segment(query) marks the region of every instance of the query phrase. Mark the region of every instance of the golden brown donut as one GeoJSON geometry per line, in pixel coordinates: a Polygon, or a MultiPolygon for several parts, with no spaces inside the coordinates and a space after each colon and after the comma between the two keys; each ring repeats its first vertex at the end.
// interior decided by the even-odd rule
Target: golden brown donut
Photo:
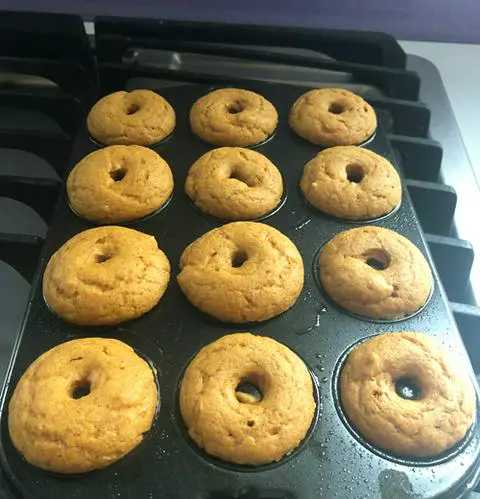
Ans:
{"type": "Polygon", "coordinates": [[[249,219],[260,217],[270,212],[279,204],[283,191],[283,182],[281,174],[272,162],[260,153],[245,148],[223,147],[208,152],[199,158],[190,169],[185,184],[186,193],[199,209],[208,214],[221,218],[230,220],[249,219]]]}
{"type": "Polygon", "coordinates": [[[339,233],[324,246],[320,254],[319,265],[320,279],[326,291],[335,301],[348,310],[363,316],[376,319],[392,319],[405,317],[419,310],[426,302],[429,297],[433,282],[430,267],[419,249],[407,239],[394,231],[380,227],[368,226],[353,229],[339,233]]]}
{"type": "Polygon", "coordinates": [[[170,273],[170,264],[164,253],[160,250],[154,237],[128,228],[111,226],[87,230],[78,234],[65,243],[50,259],[46,267],[43,280],[43,292],[46,303],[58,315],[68,321],[81,325],[99,325],[114,324],[141,316],[154,307],[163,295],[168,284],[170,273]]]}
{"type": "Polygon", "coordinates": [[[344,219],[357,220],[379,217],[389,213],[401,202],[402,190],[400,178],[394,167],[384,158],[369,150],[353,146],[338,146],[321,151],[316,157],[306,164],[300,184],[302,191],[306,198],[312,205],[328,214],[344,219]]]}
{"type": "Polygon", "coordinates": [[[127,146],[118,145],[106,147],[93,152],[81,160],[71,171],[67,180],[67,192],[70,205],[77,214],[89,220],[101,223],[119,223],[138,219],[147,216],[160,208],[169,198],[173,189],[173,177],[169,165],[153,150],[140,146],[133,145],[127,146]]]}
{"type": "Polygon", "coordinates": [[[474,388],[468,376],[463,370],[462,361],[454,356],[438,342],[424,334],[409,332],[380,334],[359,345],[350,353],[341,373],[340,390],[342,405],[350,421],[370,443],[382,449],[404,457],[432,457],[441,454],[461,440],[474,421],[476,399],[474,388]]]}
{"type": "Polygon", "coordinates": [[[92,137],[104,145],[112,145],[119,144],[128,145],[132,144],[141,145],[150,145],[160,141],[172,133],[175,127],[176,121],[175,113],[171,105],[161,96],[150,90],[141,89],[129,92],[119,91],[108,95],[99,100],[92,108],[87,117],[87,127],[92,137]]]}
{"type": "Polygon", "coordinates": [[[303,287],[304,277],[303,261],[295,245],[284,235],[272,227],[261,223],[249,222],[234,222],[209,231],[191,244],[184,251],[180,260],[180,272],[176,278],[183,292],[192,304],[201,310],[223,321],[230,322],[245,322],[266,320],[285,311],[295,303],[303,287]]]}
{"type": "Polygon", "coordinates": [[[66,342],[44,353],[31,364],[18,382],[9,404],[8,415],[9,432],[14,445],[28,462],[43,469],[61,473],[81,473],[105,467],[122,458],[142,441],[144,435],[151,427],[157,405],[158,395],[153,373],[148,364],[127,345],[118,340],[103,338],[86,338],[66,342]]]}
{"type": "Polygon", "coordinates": [[[277,461],[297,447],[305,437],[312,423],[316,405],[311,377],[303,361],[290,349],[270,338],[244,333],[238,333],[225,336],[203,348],[190,363],[181,384],[180,395],[180,410],[190,437],[209,454],[230,462],[241,464],[259,465],[277,461]],[[238,384],[249,382],[258,388],[262,396],[261,401],[238,390],[238,384]]]}
{"type": "Polygon", "coordinates": [[[190,111],[190,124],[193,132],[201,139],[212,144],[222,146],[252,146],[264,141],[274,133],[278,122],[278,115],[274,106],[262,96],[252,91],[232,88],[225,88],[216,90],[202,97],[195,102],[190,111]]]}
{"type": "Polygon", "coordinates": [[[372,136],[377,127],[377,118],[374,110],[366,101],[356,94],[340,88],[321,88],[312,90],[298,98],[291,109],[289,121],[291,128],[301,137],[315,144],[320,144],[325,146],[344,145],[357,145],[362,143],[372,136]]]}

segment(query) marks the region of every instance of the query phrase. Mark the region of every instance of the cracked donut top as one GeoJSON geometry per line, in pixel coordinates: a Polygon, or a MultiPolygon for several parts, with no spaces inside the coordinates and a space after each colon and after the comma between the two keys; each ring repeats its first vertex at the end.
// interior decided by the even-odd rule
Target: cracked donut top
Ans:
{"type": "Polygon", "coordinates": [[[404,457],[433,457],[441,454],[457,443],[464,437],[474,420],[476,401],[475,392],[471,381],[463,370],[462,362],[438,342],[425,334],[408,332],[382,334],[371,338],[357,346],[349,355],[342,370],[340,380],[340,395],[343,408],[351,424],[356,427],[368,442],[382,449],[404,457]]]}
{"type": "Polygon", "coordinates": [[[373,135],[377,127],[377,119],[374,109],[361,97],[347,90],[339,88],[322,88],[312,90],[299,97],[292,107],[289,119],[290,126],[299,136],[313,143],[326,146],[345,145],[358,145],[364,142],[373,135]]]}
{"type": "Polygon", "coordinates": [[[211,144],[222,146],[251,146],[263,142],[275,132],[278,121],[278,115],[274,106],[262,96],[249,90],[230,88],[216,90],[202,97],[195,102],[190,111],[190,124],[193,132],[201,139],[211,144]]]}
{"type": "Polygon", "coordinates": [[[175,112],[172,107],[165,99],[154,91],[141,89],[129,92],[119,91],[108,95],[99,100],[92,108],[87,117],[87,128],[92,137],[99,142],[105,145],[123,144],[150,145],[162,140],[173,132],[176,122],[175,112]]]}
{"type": "Polygon", "coordinates": [[[165,292],[170,277],[170,264],[165,254],[160,250],[154,237],[128,228],[113,226],[108,226],[86,230],[78,234],[65,243],[50,259],[46,267],[43,279],[43,292],[46,303],[57,315],[70,322],[82,325],[99,325],[114,324],[141,316],[155,306],[165,292]]]}
{"type": "Polygon", "coordinates": [[[322,285],[333,300],[346,309],[357,314],[374,319],[396,319],[411,315],[420,309],[429,298],[433,284],[432,274],[429,265],[420,250],[407,239],[394,231],[380,227],[368,226],[342,232],[327,242],[320,252],[319,265],[319,274],[322,285]]]}
{"type": "Polygon", "coordinates": [[[186,193],[198,208],[207,214],[228,220],[252,219],[263,216],[278,206],[283,192],[283,182],[281,174],[273,163],[266,157],[258,152],[243,148],[231,147],[224,147],[210,151],[199,158],[190,169],[185,184],[186,193]]]}
{"type": "Polygon", "coordinates": [[[313,421],[316,406],[311,376],[303,361],[290,349],[271,338],[253,335],[249,333],[238,333],[225,336],[203,348],[188,366],[180,388],[180,410],[190,437],[209,454],[234,463],[259,465],[277,461],[297,447],[305,437],[313,421]],[[251,393],[246,392],[248,385],[251,393]]]}
{"type": "Polygon", "coordinates": [[[8,417],[9,432],[14,445],[29,463],[44,469],[60,473],[81,473],[106,467],[124,456],[140,443],[152,424],[158,400],[158,393],[153,373],[147,362],[138,356],[130,346],[118,340],[105,338],[83,338],[63,343],[44,353],[31,364],[18,382],[9,404],[8,417]]]}
{"type": "Polygon", "coordinates": [[[72,209],[80,216],[99,223],[117,223],[134,220],[147,216],[161,207],[169,198],[173,189],[173,177],[169,166],[155,151],[141,146],[132,145],[128,146],[111,146],[100,149],[91,153],[81,160],[72,170],[67,180],[67,190],[69,202],[72,209]]]}
{"type": "Polygon", "coordinates": [[[230,322],[239,322],[262,321],[284,312],[294,304],[303,288],[304,272],[302,257],[293,242],[277,230],[265,224],[253,222],[234,222],[209,231],[191,244],[184,251],[180,260],[180,272],[176,278],[182,290],[191,303],[201,310],[223,321],[230,322]]]}
{"type": "Polygon", "coordinates": [[[389,213],[400,204],[402,193],[401,180],[395,169],[386,159],[371,151],[363,148],[352,146],[338,146],[321,151],[316,157],[306,164],[300,184],[303,193],[309,203],[324,212],[343,219],[358,220],[380,217],[389,213]]]}

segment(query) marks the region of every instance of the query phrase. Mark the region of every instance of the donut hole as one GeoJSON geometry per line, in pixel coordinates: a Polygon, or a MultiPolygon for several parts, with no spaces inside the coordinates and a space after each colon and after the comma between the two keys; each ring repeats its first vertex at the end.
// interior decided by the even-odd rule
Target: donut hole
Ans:
{"type": "Polygon", "coordinates": [[[109,253],[103,253],[103,252],[96,255],[95,258],[96,263],[100,263],[98,264],[104,263],[112,258],[113,255],[109,253]]]}
{"type": "Polygon", "coordinates": [[[71,397],[74,399],[79,399],[84,397],[90,394],[91,390],[91,384],[89,380],[79,380],[73,384],[71,391],[71,397]]]}
{"type": "Polygon", "coordinates": [[[234,101],[234,102],[228,105],[227,108],[227,112],[230,114],[237,114],[243,111],[244,111],[245,107],[243,103],[239,101],[234,101]]]}
{"type": "Polygon", "coordinates": [[[350,164],[346,166],[346,174],[348,181],[352,182],[353,183],[360,183],[363,179],[365,175],[365,172],[362,165],[358,164],[350,164]]]}
{"type": "Polygon", "coordinates": [[[115,181],[113,182],[117,182],[122,181],[126,174],[126,170],[123,168],[119,168],[110,172],[110,177],[115,181]]]}
{"type": "Polygon", "coordinates": [[[338,114],[342,114],[346,109],[344,105],[338,102],[335,102],[331,103],[328,109],[328,112],[338,115],[338,114]]]}
{"type": "Polygon", "coordinates": [[[253,187],[254,185],[249,177],[245,174],[240,167],[233,167],[229,176],[230,179],[234,179],[241,182],[245,184],[249,187],[253,187]]]}
{"type": "Polygon", "coordinates": [[[415,377],[409,376],[403,376],[395,380],[395,389],[398,396],[406,400],[420,400],[422,397],[422,390],[420,385],[418,381],[415,377]]]}
{"type": "Polygon", "coordinates": [[[389,253],[382,249],[373,249],[364,253],[365,260],[367,265],[376,270],[381,271],[386,270],[389,266],[391,261],[389,253]]]}
{"type": "Polygon", "coordinates": [[[232,263],[231,263],[233,268],[238,268],[242,266],[248,259],[248,255],[245,250],[237,249],[232,255],[232,263]]]}
{"type": "MultiPolygon", "coordinates": [[[[235,390],[235,394],[237,399],[240,403],[256,403],[260,402],[263,398],[263,394],[256,380],[248,378],[243,378],[237,386],[235,390]]],[[[248,421],[248,426],[253,426],[255,421],[248,421]]]]}
{"type": "Polygon", "coordinates": [[[133,104],[128,104],[125,113],[128,115],[132,115],[139,111],[140,109],[139,105],[135,103],[131,103],[133,104]]]}

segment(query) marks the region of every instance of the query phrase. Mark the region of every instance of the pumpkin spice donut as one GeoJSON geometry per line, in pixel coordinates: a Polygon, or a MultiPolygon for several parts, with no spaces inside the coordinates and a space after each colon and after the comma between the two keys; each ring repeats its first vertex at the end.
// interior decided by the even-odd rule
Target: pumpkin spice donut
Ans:
{"type": "Polygon", "coordinates": [[[426,260],[418,248],[407,239],[394,231],[381,227],[370,226],[356,228],[339,233],[325,244],[320,253],[319,264],[319,274],[322,285],[333,300],[346,309],[362,316],[377,319],[399,319],[412,314],[419,310],[429,298],[433,283],[432,273],[426,260]]]}
{"type": "Polygon", "coordinates": [[[337,217],[350,220],[360,220],[379,217],[390,213],[401,202],[402,190],[401,181],[399,175],[393,166],[384,158],[369,150],[353,146],[338,146],[324,150],[306,164],[300,184],[301,190],[310,204],[324,212],[337,217]]]}
{"type": "Polygon", "coordinates": [[[94,105],[87,116],[87,127],[92,137],[99,142],[105,145],[121,144],[126,145],[134,144],[147,146],[162,140],[172,133],[175,127],[176,121],[175,113],[171,105],[160,95],[150,90],[140,89],[129,92],[119,91],[105,96],[94,105]]]}
{"type": "Polygon", "coordinates": [[[168,285],[170,274],[170,265],[167,257],[159,247],[154,237],[132,229],[114,226],[106,226],[83,231],[72,238],[53,254],[46,267],[43,279],[43,292],[46,303],[57,315],[70,322],[81,325],[102,325],[115,324],[141,316],[153,308],[163,295],[168,285]]]}
{"type": "Polygon", "coordinates": [[[252,91],[232,88],[225,88],[216,90],[202,97],[195,102],[190,111],[190,123],[192,130],[199,138],[211,144],[222,146],[238,146],[243,147],[256,145],[264,141],[274,133],[278,122],[278,115],[274,106],[262,96],[252,91]]]}
{"type": "Polygon", "coordinates": [[[298,446],[306,435],[313,421],[316,406],[311,376],[303,361],[290,349],[270,338],[244,333],[226,335],[203,348],[190,363],[181,382],[180,395],[180,410],[190,437],[209,454],[229,462],[240,464],[260,465],[279,460],[298,446]],[[241,391],[242,385],[255,388],[255,396],[241,391]]]}
{"type": "Polygon", "coordinates": [[[472,382],[462,368],[462,361],[453,355],[437,341],[425,334],[408,332],[382,334],[371,338],[357,346],[349,355],[342,370],[340,380],[340,395],[343,408],[349,420],[359,431],[368,442],[382,449],[403,457],[433,457],[441,454],[459,442],[466,434],[473,422],[476,409],[476,397],[472,382]]]}
{"type": "Polygon", "coordinates": [[[377,127],[377,119],[374,109],[361,97],[349,91],[338,88],[322,88],[312,90],[298,98],[291,109],[289,121],[291,128],[301,137],[313,143],[326,146],[343,145],[357,145],[363,143],[372,136],[377,127]]]}
{"type": "Polygon", "coordinates": [[[67,190],[70,206],[78,215],[92,221],[100,223],[119,223],[139,219],[151,214],[163,206],[169,198],[173,189],[173,177],[169,165],[154,151],[148,148],[134,145],[126,146],[119,145],[106,147],[93,152],[81,160],[71,171],[67,180],[67,190]]]}
{"type": "Polygon", "coordinates": [[[225,322],[246,322],[267,320],[289,309],[296,301],[303,287],[304,273],[302,257],[293,242],[277,230],[265,224],[253,222],[234,222],[209,231],[187,247],[180,258],[180,272],[176,278],[183,292],[191,303],[201,310],[225,322]]]}
{"type": "Polygon", "coordinates": [[[145,433],[151,428],[158,400],[157,388],[152,370],[145,360],[139,357],[130,346],[118,340],[103,338],[87,338],[70,341],[56,346],[39,357],[30,365],[17,384],[9,404],[8,415],[8,427],[13,444],[29,463],[43,469],[59,473],[82,473],[106,467],[124,456],[141,442],[145,433]]]}
{"type": "Polygon", "coordinates": [[[260,217],[270,212],[279,204],[283,191],[283,182],[281,174],[275,166],[268,158],[257,152],[249,149],[233,147],[224,147],[210,151],[199,158],[190,169],[185,184],[186,193],[198,208],[208,214],[227,220],[252,219],[260,217]]]}

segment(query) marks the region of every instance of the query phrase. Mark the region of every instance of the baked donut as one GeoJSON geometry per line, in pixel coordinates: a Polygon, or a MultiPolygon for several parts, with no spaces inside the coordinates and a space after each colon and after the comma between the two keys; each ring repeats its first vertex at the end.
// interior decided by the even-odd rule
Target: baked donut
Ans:
{"type": "Polygon", "coordinates": [[[283,191],[283,182],[281,174],[272,162],[261,154],[252,150],[242,148],[224,147],[207,152],[199,158],[190,169],[185,184],[186,193],[198,208],[208,214],[221,218],[230,220],[249,219],[260,217],[270,212],[279,204],[283,191]]]}
{"type": "Polygon", "coordinates": [[[108,95],[99,100],[92,108],[87,117],[87,127],[90,134],[97,141],[105,145],[121,144],[126,145],[134,144],[139,145],[150,145],[162,140],[172,133],[175,127],[176,121],[175,113],[171,105],[161,96],[150,90],[141,89],[129,92],[119,91],[108,95]]]}
{"type": "Polygon", "coordinates": [[[474,388],[468,376],[462,369],[462,361],[457,359],[438,342],[424,334],[408,332],[382,334],[369,339],[355,348],[350,354],[341,372],[340,383],[340,395],[343,408],[350,422],[369,443],[394,454],[406,457],[431,457],[439,455],[457,443],[464,437],[474,420],[476,400],[474,388]]]}
{"type": "Polygon", "coordinates": [[[201,139],[212,144],[222,146],[252,146],[264,141],[274,133],[278,122],[278,115],[274,106],[262,96],[252,91],[232,88],[225,88],[216,90],[202,97],[195,102],[190,111],[190,123],[192,131],[201,139]]]}
{"type": "Polygon", "coordinates": [[[313,143],[326,146],[343,145],[357,145],[363,143],[372,136],[377,127],[377,119],[374,109],[361,97],[344,89],[336,88],[322,88],[309,91],[296,100],[291,110],[289,121],[291,128],[301,137],[313,143]]]}
{"type": "Polygon", "coordinates": [[[160,250],[154,237],[128,228],[111,226],[86,230],[78,234],[65,243],[50,259],[46,267],[43,280],[43,292],[46,303],[54,312],[67,321],[81,325],[101,325],[114,324],[141,316],[154,307],[163,295],[168,284],[170,273],[170,264],[164,253],[160,250]]]}
{"type": "Polygon", "coordinates": [[[13,444],[29,463],[46,470],[61,473],[82,473],[106,467],[124,456],[141,442],[145,433],[151,428],[158,400],[157,388],[152,371],[148,364],[134,352],[132,348],[118,340],[103,338],[86,338],[66,342],[44,353],[31,364],[18,383],[9,404],[8,415],[8,427],[13,444]]]}
{"type": "Polygon", "coordinates": [[[311,376],[303,361],[290,349],[270,338],[244,333],[238,333],[225,336],[203,348],[188,366],[180,387],[180,410],[190,437],[209,454],[229,462],[240,464],[260,465],[279,460],[298,446],[306,435],[312,423],[316,407],[311,376]],[[240,391],[242,386],[249,384],[254,388],[259,398],[240,391]]]}
{"type": "Polygon", "coordinates": [[[169,198],[173,189],[173,177],[169,165],[153,150],[140,146],[133,145],[127,146],[118,145],[106,147],[90,153],[77,164],[70,173],[67,180],[67,190],[70,206],[80,216],[92,221],[100,223],[118,223],[135,220],[146,216],[161,208],[169,198]]]}
{"type": "Polygon", "coordinates": [[[384,158],[369,150],[353,146],[338,146],[321,151],[316,157],[306,164],[300,184],[301,190],[310,204],[326,213],[344,219],[359,220],[383,216],[389,213],[400,203],[402,195],[402,188],[400,178],[394,167],[384,158]]]}
{"type": "Polygon", "coordinates": [[[209,231],[191,244],[184,251],[180,260],[180,272],[177,279],[182,290],[191,303],[201,310],[223,321],[234,323],[266,320],[285,311],[295,303],[303,287],[304,277],[303,261],[295,245],[284,235],[274,228],[264,224],[252,222],[234,222],[209,231]]]}
{"type": "Polygon", "coordinates": [[[425,304],[430,295],[433,283],[431,270],[421,251],[407,239],[399,234],[389,229],[373,226],[352,229],[339,233],[324,246],[320,253],[319,264],[320,279],[323,286],[332,299],[346,309],[363,316],[376,319],[398,319],[413,314],[425,304]]]}

